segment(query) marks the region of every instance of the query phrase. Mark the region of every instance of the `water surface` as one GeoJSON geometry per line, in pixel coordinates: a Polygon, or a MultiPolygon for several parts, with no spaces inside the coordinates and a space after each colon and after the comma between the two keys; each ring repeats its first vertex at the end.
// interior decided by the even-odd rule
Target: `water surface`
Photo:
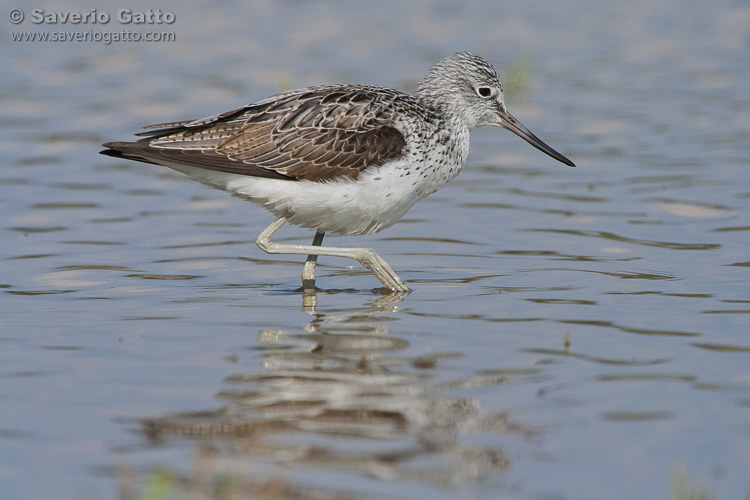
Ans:
{"type": "MultiPolygon", "coordinates": [[[[374,3],[370,5],[243,2],[159,5],[177,16],[172,26],[128,26],[176,33],[176,41],[163,43],[11,42],[9,30],[89,30],[93,27],[3,24],[1,85],[0,260],[0,483],[9,498],[116,498],[164,473],[190,479],[177,489],[202,493],[201,476],[250,498],[440,499],[444,498],[585,499],[667,498],[680,482],[718,498],[744,498],[750,490],[750,239],[750,86],[750,4],[741,0],[718,2],[542,3],[374,3]],[[375,236],[327,239],[328,244],[375,247],[414,291],[407,296],[385,294],[376,279],[352,261],[322,257],[316,294],[297,293],[302,257],[264,255],[252,241],[273,218],[261,209],[162,168],[98,156],[101,142],[128,139],[141,125],[214,114],[289,88],[345,81],[410,89],[435,61],[458,50],[476,51],[495,63],[506,82],[510,110],[534,132],[578,164],[576,169],[565,168],[501,129],[475,130],[468,166],[451,185],[415,206],[402,222],[375,236]]],[[[280,241],[308,243],[310,231],[284,227],[280,241]]],[[[95,2],[68,3],[70,10],[102,9],[95,2]]]]}

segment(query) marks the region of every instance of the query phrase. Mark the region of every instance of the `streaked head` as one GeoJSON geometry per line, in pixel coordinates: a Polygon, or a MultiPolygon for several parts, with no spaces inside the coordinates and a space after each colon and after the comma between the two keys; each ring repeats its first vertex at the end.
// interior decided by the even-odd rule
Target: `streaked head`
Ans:
{"type": "Polygon", "coordinates": [[[532,133],[508,112],[505,105],[502,83],[496,71],[488,61],[476,55],[461,51],[438,62],[419,83],[415,90],[415,95],[426,103],[461,120],[470,130],[482,126],[497,126],[510,130],[536,148],[566,165],[575,166],[572,161],[553,149],[532,133]]]}

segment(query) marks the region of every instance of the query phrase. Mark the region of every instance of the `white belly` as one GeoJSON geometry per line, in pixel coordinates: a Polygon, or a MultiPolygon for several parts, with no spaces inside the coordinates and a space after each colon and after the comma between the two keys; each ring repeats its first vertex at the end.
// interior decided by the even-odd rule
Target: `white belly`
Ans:
{"type": "Polygon", "coordinates": [[[179,165],[166,165],[200,182],[262,205],[275,215],[287,217],[291,223],[304,227],[335,234],[350,235],[363,235],[377,232],[394,224],[419,200],[439,188],[425,182],[425,178],[415,174],[404,175],[408,170],[405,165],[395,161],[386,167],[373,168],[362,172],[356,180],[344,179],[328,182],[291,181],[244,176],[179,165]]]}

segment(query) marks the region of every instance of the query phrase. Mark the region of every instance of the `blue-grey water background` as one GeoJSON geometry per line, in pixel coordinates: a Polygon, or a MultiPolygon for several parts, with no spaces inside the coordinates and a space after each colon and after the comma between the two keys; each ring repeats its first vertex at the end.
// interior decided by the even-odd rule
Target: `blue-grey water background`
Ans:
{"type": "MultiPolygon", "coordinates": [[[[750,4],[747,0],[683,1],[280,2],[190,2],[2,2],[0,57],[0,484],[3,498],[114,499],[162,476],[191,478],[178,489],[198,494],[203,478],[252,498],[437,499],[665,499],[683,486],[719,499],[747,498],[750,488],[750,4]],[[302,258],[264,255],[252,241],[273,218],[261,208],[197,184],[165,168],[98,156],[103,141],[128,140],[141,125],[215,114],[290,88],[334,82],[368,83],[409,90],[436,60],[463,49],[489,58],[505,78],[509,108],[526,126],[579,165],[566,168],[500,128],[476,130],[467,167],[451,185],[415,206],[403,221],[376,236],[326,239],[328,244],[375,247],[414,291],[406,297],[389,297],[357,262],[321,257],[316,297],[297,294],[302,258]],[[174,32],[174,42],[13,42],[12,31],[80,32],[174,32]],[[34,24],[32,8],[53,12],[107,11],[109,24],[34,24]],[[172,24],[123,25],[115,18],[120,8],[174,12],[172,24]],[[9,20],[16,7],[27,15],[19,25],[9,20]]],[[[310,231],[284,227],[280,241],[309,242],[310,231]]]]}

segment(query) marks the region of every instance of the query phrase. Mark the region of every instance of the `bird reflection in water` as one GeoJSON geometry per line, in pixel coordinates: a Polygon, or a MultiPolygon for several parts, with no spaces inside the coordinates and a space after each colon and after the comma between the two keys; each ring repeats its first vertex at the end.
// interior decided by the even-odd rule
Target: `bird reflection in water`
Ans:
{"type": "MultiPolygon", "coordinates": [[[[476,398],[455,396],[462,390],[506,384],[509,374],[479,374],[449,381],[439,369],[461,353],[441,353],[419,356],[398,354],[411,349],[409,340],[388,335],[388,325],[399,319],[394,314],[404,294],[386,295],[356,309],[331,309],[327,312],[319,312],[314,291],[306,291],[302,308],[314,317],[301,331],[260,330],[256,348],[263,367],[228,377],[217,398],[226,403],[218,410],[177,413],[138,421],[150,445],[159,446],[163,441],[184,438],[196,439],[201,445],[200,461],[216,473],[233,475],[241,491],[256,494],[270,487],[285,498],[310,498],[311,489],[294,477],[297,471],[309,468],[392,482],[409,481],[446,489],[501,474],[512,466],[512,459],[501,448],[503,437],[509,434],[531,437],[536,431],[511,422],[506,411],[487,415],[476,398]]],[[[337,498],[344,493],[332,485],[330,490],[317,492],[328,498],[337,498]]],[[[371,496],[347,493],[344,498],[365,499],[371,496]]]]}

